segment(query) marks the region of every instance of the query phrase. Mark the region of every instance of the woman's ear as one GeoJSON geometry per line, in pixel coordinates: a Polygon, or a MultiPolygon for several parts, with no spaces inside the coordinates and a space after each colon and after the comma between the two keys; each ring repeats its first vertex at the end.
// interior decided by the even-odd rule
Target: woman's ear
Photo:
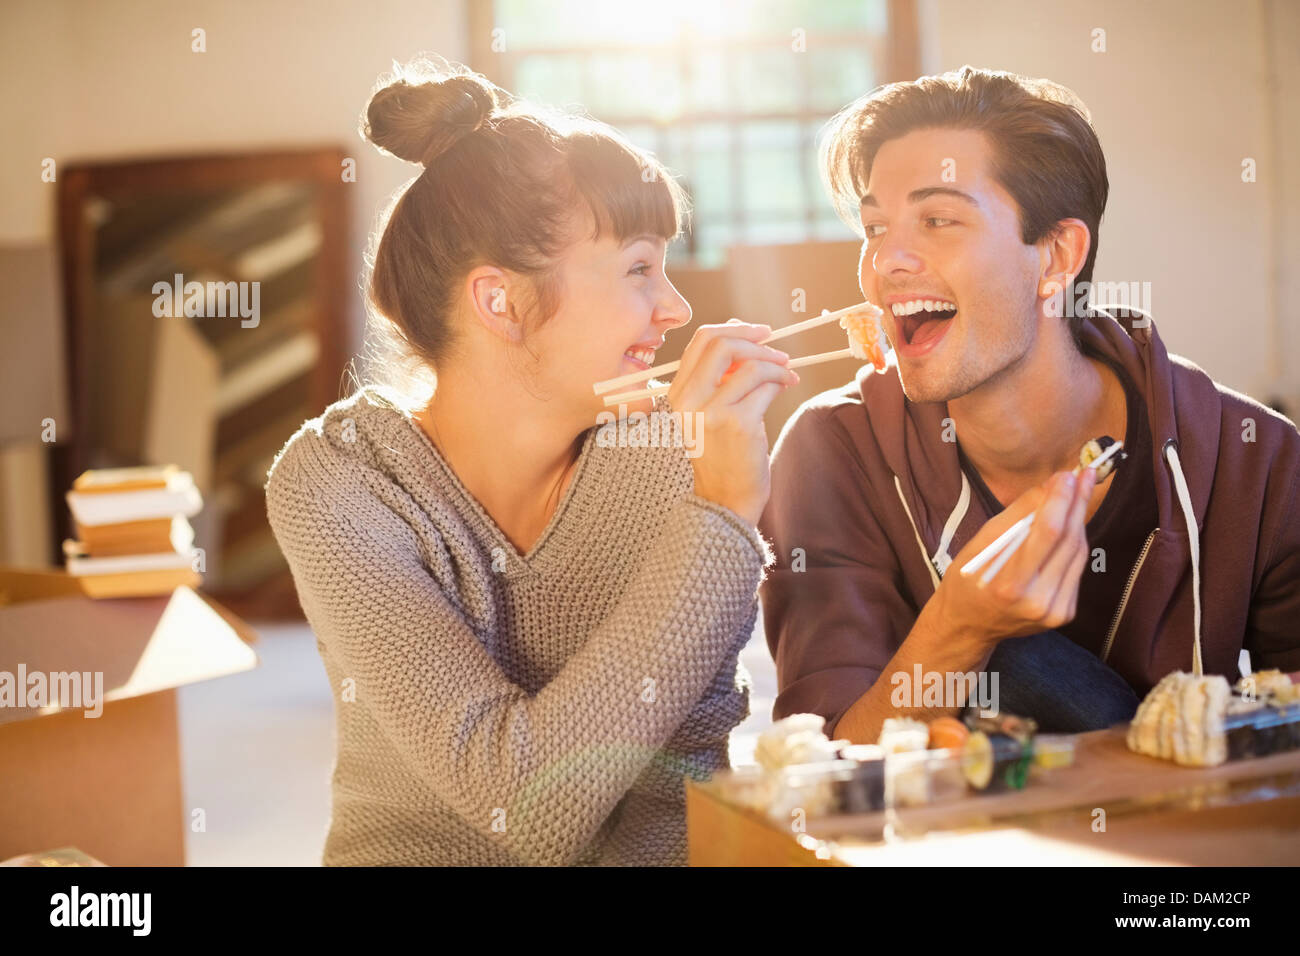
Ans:
{"type": "Polygon", "coordinates": [[[489,331],[513,344],[522,343],[524,336],[523,320],[512,301],[509,292],[513,279],[503,270],[493,266],[480,266],[470,271],[466,279],[466,290],[474,317],[489,331]]]}

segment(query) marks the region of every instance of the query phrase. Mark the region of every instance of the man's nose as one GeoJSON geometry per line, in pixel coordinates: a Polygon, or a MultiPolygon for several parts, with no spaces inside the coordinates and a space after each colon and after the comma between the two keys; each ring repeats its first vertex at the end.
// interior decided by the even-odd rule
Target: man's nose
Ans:
{"type": "Polygon", "coordinates": [[[921,271],[923,264],[921,257],[915,251],[911,235],[906,230],[896,229],[885,233],[875,251],[872,261],[872,268],[880,277],[887,277],[892,273],[912,273],[921,271]]]}

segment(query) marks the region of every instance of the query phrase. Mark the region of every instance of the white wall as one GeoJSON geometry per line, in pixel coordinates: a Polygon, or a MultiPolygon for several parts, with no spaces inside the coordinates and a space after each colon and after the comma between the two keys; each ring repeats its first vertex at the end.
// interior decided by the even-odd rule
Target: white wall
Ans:
{"type": "Polygon", "coordinates": [[[1076,3],[1035,0],[919,0],[925,73],[971,65],[1050,78],[1075,90],[1090,108],[1107,160],[1111,192],[1101,227],[1096,280],[1151,281],[1155,320],[1168,348],[1195,361],[1221,382],[1265,400],[1276,394],[1288,400],[1293,417],[1300,409],[1300,279],[1297,272],[1300,223],[1300,137],[1295,129],[1300,82],[1300,5],[1291,0],[1090,0],[1076,3]],[[1258,182],[1241,182],[1242,158],[1257,159],[1258,182]],[[1092,29],[1106,30],[1106,53],[1091,52],[1092,29]]]}
{"type": "MultiPolygon", "coordinates": [[[[56,185],[41,183],[41,160],[103,159],[338,143],[356,152],[358,171],[349,254],[349,287],[357,289],[368,230],[385,197],[419,169],[381,155],[358,136],[357,123],[372,85],[381,73],[420,50],[431,50],[458,61],[469,55],[464,1],[403,0],[258,2],[249,0],[7,0],[0,8],[0,122],[6,144],[0,155],[0,242],[54,241],[56,185]],[[191,53],[191,31],[198,26],[206,31],[207,53],[191,53]]],[[[43,476],[39,472],[41,445],[0,450],[0,561],[43,564],[46,560],[43,476]]],[[[364,317],[358,292],[348,301],[355,349],[364,317]]]]}

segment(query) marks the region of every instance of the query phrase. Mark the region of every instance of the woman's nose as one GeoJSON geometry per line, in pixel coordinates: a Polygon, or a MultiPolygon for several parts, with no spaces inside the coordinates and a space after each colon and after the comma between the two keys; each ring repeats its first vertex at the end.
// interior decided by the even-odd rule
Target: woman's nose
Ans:
{"type": "Polygon", "coordinates": [[[686,299],[669,282],[667,294],[657,310],[656,321],[664,324],[671,328],[676,328],[689,323],[692,317],[693,311],[686,299]]]}

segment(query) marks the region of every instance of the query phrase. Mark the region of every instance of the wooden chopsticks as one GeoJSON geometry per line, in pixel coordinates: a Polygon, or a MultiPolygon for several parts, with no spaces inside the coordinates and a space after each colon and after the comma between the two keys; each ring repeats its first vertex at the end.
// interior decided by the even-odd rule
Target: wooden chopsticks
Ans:
{"type": "MultiPolygon", "coordinates": [[[[978,582],[981,587],[987,585],[1009,560],[1029,534],[1035,512],[1032,512],[1014,524],[960,569],[962,575],[972,575],[979,572],[986,563],[990,565],[978,582]]],[[[1095,469],[1119,451],[1123,446],[1123,441],[1116,441],[1086,467],[1095,469]]],[[[1081,464],[1074,469],[1075,476],[1081,474],[1085,466],[1081,464]]]]}
{"type": "MultiPolygon", "coordinates": [[[[678,360],[637,372],[595,383],[593,387],[594,394],[601,395],[616,389],[675,372],[680,369],[681,362],[678,360]]],[[[869,303],[861,303],[856,305],[810,318],[776,330],[759,344],[766,344],[837,320],[869,303]]],[[[635,390],[606,395],[603,403],[608,406],[641,399],[665,392],[671,387],[667,384],[658,384],[635,390]]],[[[845,348],[815,355],[792,359],[787,367],[791,369],[851,357],[852,349],[845,348]]]]}

